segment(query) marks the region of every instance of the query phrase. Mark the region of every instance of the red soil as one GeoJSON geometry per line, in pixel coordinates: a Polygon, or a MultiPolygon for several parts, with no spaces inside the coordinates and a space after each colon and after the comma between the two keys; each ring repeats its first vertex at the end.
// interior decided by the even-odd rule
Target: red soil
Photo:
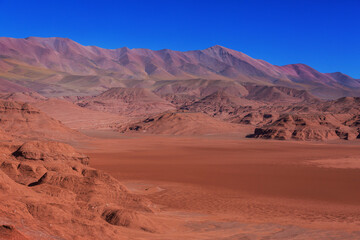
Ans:
{"type": "MultiPolygon", "coordinates": [[[[295,236],[301,239],[310,235],[317,239],[327,239],[327,236],[337,236],[341,238],[356,238],[360,218],[356,217],[360,212],[360,194],[358,194],[356,182],[360,181],[360,169],[322,168],[312,162],[317,159],[331,159],[341,165],[344,155],[360,156],[360,151],[357,143],[349,144],[334,143],[330,144],[261,141],[257,140],[247,141],[234,138],[156,137],[147,137],[107,140],[94,146],[99,149],[90,153],[92,166],[106,171],[125,183],[128,188],[139,194],[144,194],[156,204],[163,206],[163,211],[185,212],[188,219],[192,220],[193,234],[198,240],[203,237],[200,232],[205,229],[204,221],[215,221],[215,227],[224,220],[252,224],[256,223],[258,231],[244,234],[244,226],[210,231],[219,239],[231,236],[229,232],[233,231],[244,236],[264,236],[277,238],[272,229],[265,230],[264,225],[271,223],[284,231],[285,239],[295,236]],[[203,214],[201,220],[193,214],[203,214]],[[294,233],[291,229],[300,228],[294,233]]],[[[171,237],[176,238],[184,235],[178,234],[171,237]]]]}

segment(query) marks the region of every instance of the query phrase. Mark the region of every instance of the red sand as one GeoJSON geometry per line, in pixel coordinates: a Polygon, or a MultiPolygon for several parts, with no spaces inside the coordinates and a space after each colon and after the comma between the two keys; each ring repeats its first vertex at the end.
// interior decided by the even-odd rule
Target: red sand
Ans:
{"type": "MultiPolygon", "coordinates": [[[[272,231],[266,233],[261,224],[275,224],[286,232],[295,227],[301,229],[293,235],[303,239],[309,234],[317,239],[328,239],[327,236],[339,236],[343,239],[355,236],[359,237],[360,233],[352,232],[360,228],[360,193],[357,186],[360,181],[360,169],[347,169],[319,167],[312,162],[316,160],[331,159],[340,161],[346,156],[360,157],[360,148],[357,142],[343,143],[280,142],[276,141],[246,140],[226,137],[167,137],[143,136],[134,138],[108,139],[91,146],[98,150],[87,151],[91,158],[91,166],[108,172],[136,193],[145,194],[152,202],[161,206],[167,211],[185,212],[189,214],[206,214],[205,219],[217,221],[234,222],[245,224],[257,224],[258,232],[252,231],[250,235],[276,237],[272,231]]],[[[229,235],[225,228],[219,227],[218,231],[213,232],[219,239],[229,235]]],[[[203,218],[195,231],[193,237],[203,231],[203,218]]],[[[238,231],[244,231],[242,227],[234,227],[238,231]]]]}

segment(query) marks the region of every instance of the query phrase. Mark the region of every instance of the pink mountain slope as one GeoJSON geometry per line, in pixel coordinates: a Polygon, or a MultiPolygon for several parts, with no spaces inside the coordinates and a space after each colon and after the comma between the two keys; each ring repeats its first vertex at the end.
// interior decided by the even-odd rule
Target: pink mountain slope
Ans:
{"type": "Polygon", "coordinates": [[[240,83],[256,83],[262,85],[273,85],[308,90],[313,94],[322,98],[335,98],[343,96],[360,95],[360,84],[358,80],[343,76],[339,73],[333,74],[323,74],[304,64],[294,64],[283,66],[276,66],[262,60],[254,59],[243,53],[217,45],[206,49],[183,52],[166,49],[155,51],[147,49],[129,49],[125,47],[117,49],[104,49],[93,46],[83,46],[69,39],[59,38],[43,38],[31,37],[24,39],[4,38],[0,39],[0,74],[5,80],[16,81],[37,91],[51,95],[59,92],[86,93],[98,93],[112,87],[127,87],[137,81],[148,81],[144,86],[151,87],[158,80],[169,80],[202,79],[215,80],[219,79],[233,81],[240,83]],[[29,83],[28,78],[34,79],[29,83]]]}

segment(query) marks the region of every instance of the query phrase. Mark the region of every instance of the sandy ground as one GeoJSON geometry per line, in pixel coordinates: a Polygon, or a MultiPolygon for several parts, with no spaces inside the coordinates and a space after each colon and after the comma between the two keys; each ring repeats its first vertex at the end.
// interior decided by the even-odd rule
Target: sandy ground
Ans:
{"type": "Polygon", "coordinates": [[[91,158],[91,166],[108,172],[121,181],[134,193],[145,195],[162,209],[161,215],[180,221],[182,227],[172,229],[168,234],[154,235],[154,239],[334,239],[360,239],[360,193],[359,189],[360,179],[360,142],[331,142],[327,143],[311,142],[292,142],[257,140],[247,140],[231,136],[180,137],[139,135],[127,136],[107,132],[89,131],[85,134],[102,138],[82,148],[91,158]]]}

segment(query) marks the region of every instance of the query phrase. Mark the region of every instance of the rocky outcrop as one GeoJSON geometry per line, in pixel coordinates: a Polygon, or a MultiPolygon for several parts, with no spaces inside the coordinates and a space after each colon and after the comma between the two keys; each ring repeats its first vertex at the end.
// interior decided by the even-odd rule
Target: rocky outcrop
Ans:
{"type": "Polygon", "coordinates": [[[251,84],[247,84],[246,87],[249,93],[246,97],[247,99],[260,101],[268,103],[284,103],[286,104],[291,103],[302,102],[313,103],[320,102],[320,100],[309,93],[305,90],[299,90],[291,88],[279,86],[264,86],[251,84]]]}
{"type": "Polygon", "coordinates": [[[182,106],[180,109],[192,112],[200,112],[205,113],[211,116],[220,117],[218,116],[227,117],[233,114],[238,108],[246,106],[259,106],[260,104],[255,101],[251,101],[244,98],[244,97],[232,95],[224,91],[217,91],[209,95],[190,104],[182,106]]]}
{"type": "Polygon", "coordinates": [[[21,233],[12,225],[2,224],[4,225],[0,225],[0,239],[5,240],[31,240],[31,238],[25,236],[21,233]]]}
{"type": "Polygon", "coordinates": [[[113,113],[125,115],[137,116],[140,115],[158,113],[166,111],[176,109],[171,103],[166,101],[152,92],[146,89],[140,88],[112,88],[92,98],[83,100],[78,103],[81,106],[89,109],[113,113]]]}
{"type": "Polygon", "coordinates": [[[156,228],[150,219],[143,214],[140,213],[132,210],[125,209],[121,208],[123,209],[105,209],[102,215],[102,218],[110,224],[117,226],[128,227],[137,228],[147,232],[155,232],[156,228]]]}
{"type": "Polygon", "coordinates": [[[247,137],[252,138],[274,139],[281,140],[288,140],[292,139],[297,140],[334,140],[338,139],[351,140],[355,139],[358,135],[355,129],[345,126],[332,115],[296,115],[286,114],[281,116],[274,122],[255,129],[253,134],[248,135],[247,137]]]}
{"type": "Polygon", "coordinates": [[[32,141],[24,144],[16,151],[12,154],[19,159],[29,160],[54,161],[63,161],[68,160],[81,162],[82,164],[89,165],[89,157],[76,151],[74,148],[69,145],[63,143],[51,141],[46,142],[42,141],[32,141]]]}
{"type": "Polygon", "coordinates": [[[150,201],[142,197],[132,194],[118,181],[106,173],[87,166],[89,158],[83,154],[79,153],[72,147],[63,143],[35,141],[23,144],[12,154],[7,155],[7,160],[0,162],[0,212],[2,220],[12,224],[0,227],[0,239],[8,239],[3,236],[29,236],[29,239],[120,239],[119,234],[123,228],[137,229],[148,234],[160,231],[158,221],[154,213],[159,210],[150,201]],[[30,228],[31,231],[21,232],[30,228]]]}
{"type": "Polygon", "coordinates": [[[84,137],[82,134],[65,126],[61,122],[50,117],[38,109],[27,103],[22,103],[11,101],[0,100],[0,127],[3,132],[18,138],[22,140],[27,139],[33,139],[37,138],[41,139],[61,141],[79,139],[84,137]]]}
{"type": "Polygon", "coordinates": [[[202,113],[176,112],[169,112],[150,117],[143,120],[117,127],[118,131],[123,133],[130,132],[135,132],[153,134],[187,135],[194,135],[219,134],[240,133],[244,132],[244,127],[238,124],[234,124],[222,121],[219,120],[202,113]]]}

